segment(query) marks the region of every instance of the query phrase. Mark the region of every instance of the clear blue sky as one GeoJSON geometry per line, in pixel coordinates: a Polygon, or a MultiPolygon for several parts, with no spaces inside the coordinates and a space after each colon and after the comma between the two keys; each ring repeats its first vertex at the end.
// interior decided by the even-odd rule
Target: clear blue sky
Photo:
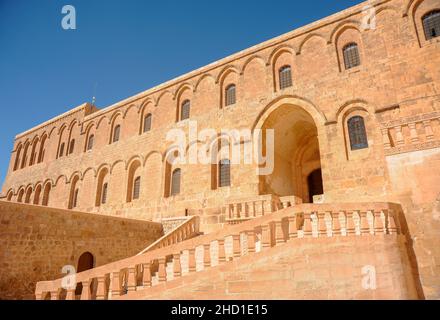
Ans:
{"type": "Polygon", "coordinates": [[[158,1],[136,0],[115,1],[107,0],[0,0],[0,105],[1,109],[0,128],[0,184],[5,178],[15,135],[83,103],[91,100],[96,85],[97,107],[104,107],[197,68],[264,41],[359,3],[361,0],[310,0],[306,1],[288,0],[261,1],[257,0],[225,0],[221,1],[203,0],[177,1],[162,0],[158,1]],[[77,29],[65,31],[61,27],[62,14],[61,8],[69,3],[76,8],[77,29]]]}

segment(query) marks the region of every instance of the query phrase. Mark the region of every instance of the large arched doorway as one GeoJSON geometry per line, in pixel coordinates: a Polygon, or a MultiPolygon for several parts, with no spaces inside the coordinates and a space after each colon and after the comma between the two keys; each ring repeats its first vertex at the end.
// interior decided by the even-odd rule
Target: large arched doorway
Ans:
{"type": "MultiPolygon", "coordinates": [[[[260,121],[264,121],[261,127],[263,132],[267,129],[274,129],[274,171],[269,175],[259,177],[259,194],[273,194],[279,196],[295,196],[302,199],[303,203],[313,202],[313,196],[323,193],[323,188],[321,168],[321,161],[317,127],[314,120],[310,114],[301,107],[290,103],[285,103],[271,109],[269,114],[260,121]]],[[[262,151],[265,155],[266,150],[262,151]]],[[[265,145],[265,139],[263,145],[265,145]]]]}
{"type": "MultiPolygon", "coordinates": [[[[82,254],[78,260],[77,270],[77,274],[78,273],[94,268],[94,257],[90,252],[86,252],[82,254]]],[[[83,286],[82,287],[82,283],[78,283],[75,291],[75,295],[81,295],[83,286]]]]}

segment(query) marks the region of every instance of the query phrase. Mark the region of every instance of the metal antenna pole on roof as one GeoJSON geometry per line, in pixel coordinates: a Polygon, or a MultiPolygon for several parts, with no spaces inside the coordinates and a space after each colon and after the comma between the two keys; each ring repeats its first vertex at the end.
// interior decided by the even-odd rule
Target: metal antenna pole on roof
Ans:
{"type": "Polygon", "coordinates": [[[91,104],[94,106],[96,101],[96,92],[98,84],[99,83],[95,83],[93,91],[93,95],[91,104]]]}

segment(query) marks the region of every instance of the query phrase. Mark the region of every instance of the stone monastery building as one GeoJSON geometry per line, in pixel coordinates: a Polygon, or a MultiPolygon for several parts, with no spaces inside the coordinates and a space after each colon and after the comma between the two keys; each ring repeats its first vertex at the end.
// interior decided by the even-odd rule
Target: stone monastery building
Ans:
{"type": "Polygon", "coordinates": [[[157,298],[292,299],[440,299],[440,0],[377,0],[363,3],[213,63],[103,109],[86,103],[16,136],[7,176],[2,189],[1,213],[0,298],[75,299],[153,299],[157,298]],[[65,288],[60,281],[64,265],[73,265],[78,271],[76,286],[65,288]],[[262,132],[262,144],[255,143],[250,135],[231,140],[222,130],[262,132]],[[266,163],[244,162],[248,146],[266,156],[266,163]],[[208,163],[177,161],[189,157],[193,149],[213,160],[208,163]],[[184,148],[167,141],[167,133],[184,131],[184,148]],[[375,288],[369,288],[362,285],[368,270],[374,270],[375,288]],[[267,174],[258,174],[271,160],[274,168],[267,174]],[[240,164],[231,160],[232,150],[239,150],[240,164]],[[267,129],[274,129],[274,145],[265,133],[267,129]],[[195,124],[198,134],[209,129],[212,135],[191,134],[195,124]]]}

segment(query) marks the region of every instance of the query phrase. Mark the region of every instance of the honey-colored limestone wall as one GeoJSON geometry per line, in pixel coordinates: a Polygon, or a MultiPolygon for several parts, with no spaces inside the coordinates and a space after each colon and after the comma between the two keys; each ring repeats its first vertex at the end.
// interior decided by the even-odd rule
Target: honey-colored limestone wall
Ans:
{"type": "Polygon", "coordinates": [[[232,261],[220,266],[209,268],[204,271],[174,279],[168,283],[161,284],[121,297],[125,299],[226,299],[230,300],[253,299],[263,300],[268,299],[418,299],[417,286],[412,274],[413,270],[408,258],[408,249],[404,236],[392,235],[338,238],[306,239],[296,239],[281,246],[232,261]],[[368,272],[373,272],[376,280],[374,291],[369,289],[374,283],[368,280],[368,272]]]}
{"type": "MultiPolygon", "coordinates": [[[[202,225],[225,223],[223,206],[228,199],[271,194],[279,196],[294,195],[304,202],[310,201],[307,178],[314,170],[321,169],[325,202],[391,201],[401,203],[404,208],[426,298],[440,298],[440,257],[438,237],[440,226],[436,209],[440,195],[439,179],[440,121],[440,39],[425,40],[421,18],[430,11],[440,9],[438,0],[380,0],[372,3],[375,9],[375,28],[363,28],[366,14],[364,3],[238,53],[101,110],[86,104],[17,136],[2,194],[7,200],[42,204],[64,209],[72,207],[73,192],[78,189],[76,210],[158,221],[190,212],[202,215],[202,225]],[[170,179],[166,161],[173,143],[165,140],[171,129],[181,128],[186,134],[187,144],[201,146],[203,142],[188,133],[192,121],[197,122],[198,130],[211,129],[219,136],[222,129],[275,129],[275,168],[270,176],[257,176],[257,164],[231,165],[231,186],[217,188],[215,166],[198,164],[182,164],[180,195],[167,197],[170,179]],[[346,122],[353,116],[364,117],[369,148],[352,151],[346,122]],[[352,42],[358,43],[361,66],[346,70],[342,54],[343,47],[352,42]],[[293,86],[280,90],[278,70],[285,65],[291,66],[293,86]],[[133,171],[141,177],[140,199],[130,200],[133,171]],[[236,85],[236,104],[225,106],[225,90],[231,83],[236,85]],[[178,121],[182,102],[190,100],[190,120],[178,121]],[[109,185],[106,204],[100,204],[100,193],[105,182],[109,185]],[[144,116],[152,114],[152,129],[144,134],[144,116]],[[112,144],[115,128],[120,125],[120,140],[112,144]],[[87,144],[93,134],[93,149],[87,151],[87,144]]],[[[241,139],[242,152],[249,141],[241,139]]]]}
{"type": "Polygon", "coordinates": [[[145,221],[141,221],[49,208],[20,204],[14,204],[1,201],[0,206],[0,299],[33,299],[36,282],[43,280],[52,280],[67,275],[62,273],[62,268],[67,265],[71,265],[77,268],[79,257],[84,253],[88,252],[93,255],[95,267],[125,258],[136,254],[159,238],[163,232],[161,224],[145,221]]]}

